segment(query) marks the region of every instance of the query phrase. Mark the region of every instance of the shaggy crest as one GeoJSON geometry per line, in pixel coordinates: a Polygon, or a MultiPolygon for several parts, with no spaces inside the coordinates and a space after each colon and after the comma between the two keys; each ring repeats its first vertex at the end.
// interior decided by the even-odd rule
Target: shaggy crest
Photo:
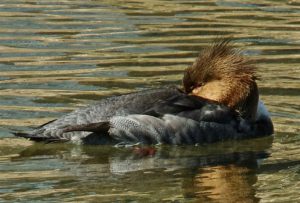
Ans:
{"type": "Polygon", "coordinates": [[[231,39],[223,39],[216,42],[211,46],[205,49],[201,52],[195,62],[189,67],[185,71],[182,83],[183,82],[184,91],[188,93],[224,104],[241,112],[241,115],[250,119],[254,119],[258,101],[258,92],[255,80],[257,79],[256,72],[256,68],[250,61],[242,55],[239,50],[234,50],[230,43],[231,39]]]}

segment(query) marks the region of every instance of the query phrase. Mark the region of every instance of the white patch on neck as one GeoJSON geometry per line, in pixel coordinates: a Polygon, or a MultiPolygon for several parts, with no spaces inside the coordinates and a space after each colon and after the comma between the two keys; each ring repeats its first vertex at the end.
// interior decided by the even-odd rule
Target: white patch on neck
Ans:
{"type": "Polygon", "coordinates": [[[256,120],[257,120],[262,117],[268,117],[269,119],[270,115],[270,114],[264,104],[261,100],[259,100],[257,110],[256,116],[256,120]]]}

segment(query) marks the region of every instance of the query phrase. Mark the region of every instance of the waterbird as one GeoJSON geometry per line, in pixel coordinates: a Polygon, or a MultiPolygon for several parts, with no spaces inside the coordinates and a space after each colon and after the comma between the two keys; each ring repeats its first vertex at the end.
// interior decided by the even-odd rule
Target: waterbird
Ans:
{"type": "Polygon", "coordinates": [[[192,65],[184,70],[181,87],[169,86],[141,91],[107,98],[82,108],[77,109],[57,119],[44,124],[29,132],[14,132],[16,136],[35,141],[52,142],[70,142],[80,144],[102,145],[106,144],[119,146],[170,144],[175,145],[190,144],[194,145],[211,143],[228,140],[247,139],[272,135],[274,131],[272,121],[269,113],[263,102],[259,98],[259,91],[256,81],[258,77],[256,71],[257,69],[253,62],[232,46],[231,39],[220,39],[208,47],[202,50],[192,65]]]}

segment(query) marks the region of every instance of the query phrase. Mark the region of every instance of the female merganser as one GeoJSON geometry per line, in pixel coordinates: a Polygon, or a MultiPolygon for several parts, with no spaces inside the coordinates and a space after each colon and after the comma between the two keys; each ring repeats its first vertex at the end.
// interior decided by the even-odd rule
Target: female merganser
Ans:
{"type": "Polygon", "coordinates": [[[256,82],[256,69],[249,60],[242,56],[239,51],[234,51],[229,44],[230,40],[222,40],[202,51],[195,62],[185,70],[183,80],[183,88],[169,87],[148,90],[104,99],[95,104],[74,111],[56,120],[47,123],[28,133],[15,133],[16,136],[24,137],[36,141],[57,142],[70,141],[75,143],[92,144],[107,144],[124,145],[147,144],[195,144],[210,143],[225,140],[251,138],[265,136],[273,134],[273,125],[268,112],[264,105],[259,99],[258,88],[256,82]]]}

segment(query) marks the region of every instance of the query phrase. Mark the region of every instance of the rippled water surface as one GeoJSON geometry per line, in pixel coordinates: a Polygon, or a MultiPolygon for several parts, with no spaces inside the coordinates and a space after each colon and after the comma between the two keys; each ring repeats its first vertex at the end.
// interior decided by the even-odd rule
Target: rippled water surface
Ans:
{"type": "Polygon", "coordinates": [[[0,201],[5,202],[185,202],[300,202],[300,5],[300,1],[207,1],[185,0],[86,0],[0,0],[0,174],[0,201]],[[64,114],[78,107],[106,97],[166,85],[180,84],[181,75],[184,68],[191,64],[199,51],[221,35],[233,37],[236,47],[242,48],[249,57],[257,60],[261,79],[258,83],[261,95],[272,115],[276,132],[274,137],[202,146],[173,147],[167,146],[157,147],[151,156],[144,156],[140,149],[118,149],[113,147],[77,146],[65,144],[35,144],[24,139],[14,138],[10,131],[27,130],[64,114]]]}

